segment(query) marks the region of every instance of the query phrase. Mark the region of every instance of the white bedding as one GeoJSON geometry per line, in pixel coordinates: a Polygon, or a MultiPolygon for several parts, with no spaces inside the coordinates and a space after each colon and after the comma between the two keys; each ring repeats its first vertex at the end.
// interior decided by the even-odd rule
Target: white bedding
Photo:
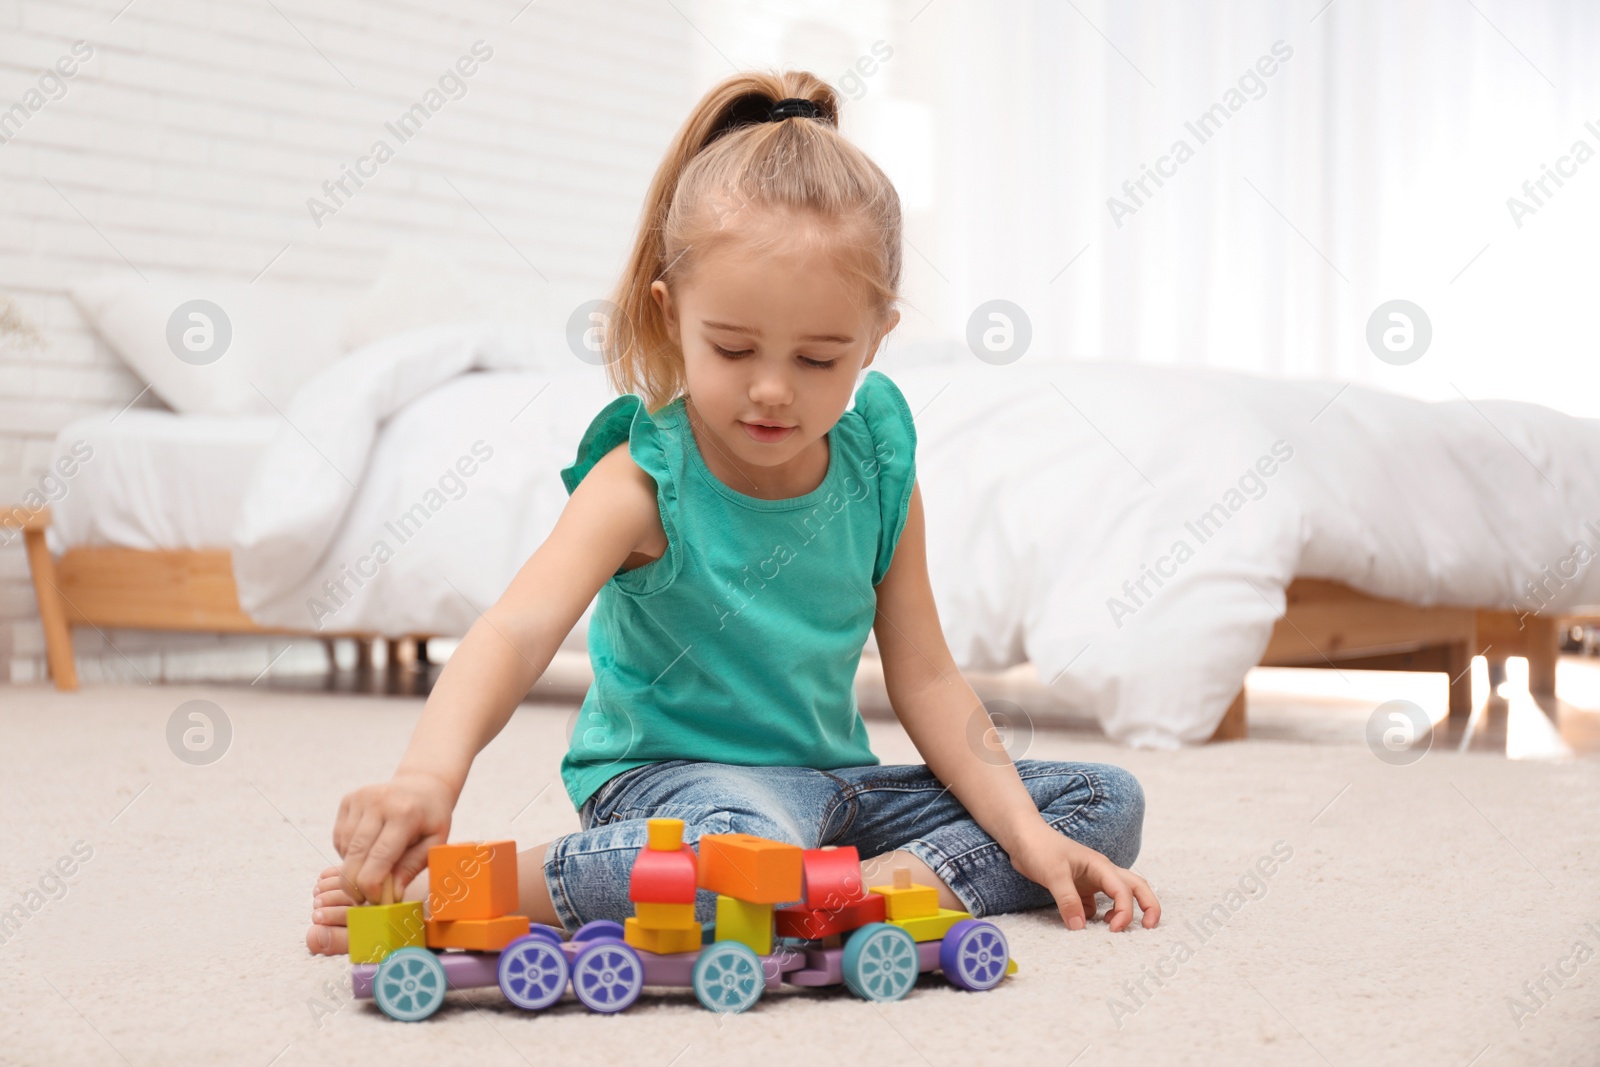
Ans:
{"type": "MultiPolygon", "coordinates": [[[[1206,739],[1265,645],[1294,576],[1323,577],[1412,603],[1535,608],[1524,583],[1542,579],[1552,608],[1600,601],[1600,568],[1588,560],[1600,546],[1600,425],[1527,404],[1489,401],[1429,404],[1335,383],[1270,381],[1230,374],[1092,363],[991,365],[962,361],[907,370],[886,366],[918,414],[918,469],[927,510],[931,578],[950,647],[963,669],[999,669],[1032,659],[1041,676],[1125,743],[1166,746],[1206,739]]],[[[567,497],[557,471],[572,460],[582,430],[611,396],[600,371],[507,329],[465,324],[427,329],[368,346],[331,368],[299,392],[245,495],[231,542],[243,607],[261,623],[301,628],[461,634],[548,533],[567,497]]]]}
{"type": "Polygon", "coordinates": [[[62,478],[46,540],[56,554],[77,545],[111,545],[142,549],[227,548],[254,466],[283,424],[277,416],[180,415],[160,410],[132,408],[121,412],[108,411],[73,421],[57,433],[56,456],[78,458],[70,477],[62,478]]]}

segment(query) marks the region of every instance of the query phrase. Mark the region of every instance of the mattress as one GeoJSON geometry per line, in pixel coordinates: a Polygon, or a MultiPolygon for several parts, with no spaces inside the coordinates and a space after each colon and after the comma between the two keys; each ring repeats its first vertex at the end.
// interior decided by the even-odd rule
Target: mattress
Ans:
{"type": "Polygon", "coordinates": [[[60,431],[54,445],[51,468],[57,480],[47,487],[53,517],[47,540],[53,553],[81,545],[110,545],[141,549],[228,548],[233,528],[256,463],[284,422],[279,415],[249,416],[179,415],[166,411],[135,408],[120,412],[106,411],[74,421],[60,431]]]}

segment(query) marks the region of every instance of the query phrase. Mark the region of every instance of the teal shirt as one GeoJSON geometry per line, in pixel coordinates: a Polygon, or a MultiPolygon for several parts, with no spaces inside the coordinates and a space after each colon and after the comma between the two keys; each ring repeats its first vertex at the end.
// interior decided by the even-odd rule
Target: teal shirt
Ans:
{"type": "Polygon", "coordinates": [[[886,574],[907,514],[914,480],[915,431],[909,406],[891,378],[869,369],[849,408],[826,436],[830,464],[821,485],[801,497],[772,500],[745,495],[723,483],[707,468],[690,428],[681,395],[651,416],[639,395],[622,395],[602,409],[583,436],[575,463],[560,472],[570,495],[598,460],[625,440],[635,463],[653,478],[668,549],[660,559],[613,575],[600,590],[587,635],[594,680],[584,699],[560,772],[575,808],[615,774],[652,762],[681,759],[759,766],[801,766],[822,769],[876,764],[857,705],[853,679],[876,613],[876,586],[886,574]]]}

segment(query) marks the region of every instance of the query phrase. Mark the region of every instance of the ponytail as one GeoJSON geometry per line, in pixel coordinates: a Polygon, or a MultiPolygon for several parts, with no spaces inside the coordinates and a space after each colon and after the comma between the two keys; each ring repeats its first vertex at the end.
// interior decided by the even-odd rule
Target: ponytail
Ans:
{"type": "Polygon", "coordinates": [[[807,71],[737,73],[706,93],[675,136],[649,187],[630,257],[612,298],[616,311],[605,338],[603,354],[609,380],[618,393],[637,392],[653,412],[684,392],[683,357],[650,290],[658,278],[671,287],[687,277],[699,259],[733,236],[728,227],[748,210],[779,209],[808,216],[841,253],[841,267],[864,284],[871,308],[886,316],[897,298],[901,267],[901,212],[898,196],[884,172],[838,131],[839,100],[831,86],[807,71]],[[807,100],[816,106],[817,116],[766,121],[773,102],[791,98],[807,100]]]}

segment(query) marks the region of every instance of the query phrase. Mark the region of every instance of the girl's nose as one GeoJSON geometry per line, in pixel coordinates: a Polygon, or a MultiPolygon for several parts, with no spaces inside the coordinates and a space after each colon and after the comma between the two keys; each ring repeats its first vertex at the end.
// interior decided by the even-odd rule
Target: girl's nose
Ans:
{"type": "Polygon", "coordinates": [[[750,397],[753,403],[766,407],[780,407],[788,405],[792,400],[792,391],[786,377],[781,373],[767,372],[759,374],[751,384],[750,397]]]}

